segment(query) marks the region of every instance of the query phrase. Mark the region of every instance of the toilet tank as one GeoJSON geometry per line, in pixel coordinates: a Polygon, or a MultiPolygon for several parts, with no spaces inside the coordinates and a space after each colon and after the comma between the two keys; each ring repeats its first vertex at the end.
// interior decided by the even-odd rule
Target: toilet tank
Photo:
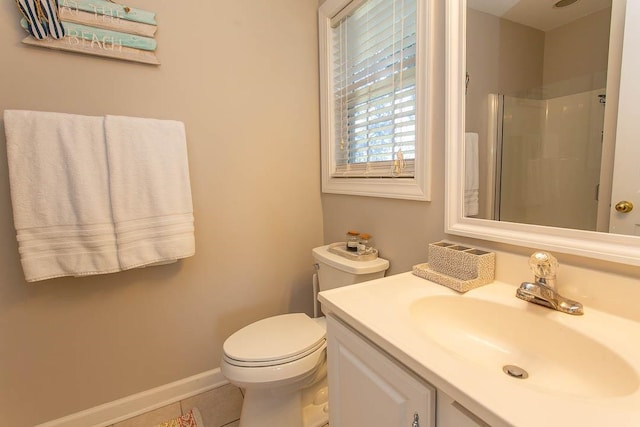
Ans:
{"type": "Polygon", "coordinates": [[[379,257],[373,260],[365,261],[357,261],[351,260],[339,255],[329,252],[329,245],[314,248],[312,252],[317,268],[319,291],[323,291],[366,281],[384,277],[385,272],[389,267],[389,261],[379,257]]]}

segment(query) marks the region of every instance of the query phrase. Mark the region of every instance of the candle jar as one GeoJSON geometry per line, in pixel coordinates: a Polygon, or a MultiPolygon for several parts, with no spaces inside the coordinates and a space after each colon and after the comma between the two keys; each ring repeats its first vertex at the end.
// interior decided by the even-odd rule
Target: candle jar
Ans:
{"type": "Polygon", "coordinates": [[[348,231],[346,235],[346,250],[350,252],[357,252],[359,240],[359,233],[356,231],[348,231]]]}
{"type": "Polygon", "coordinates": [[[368,254],[372,252],[373,251],[373,247],[371,243],[371,235],[370,235],[366,233],[360,233],[357,248],[357,253],[360,255],[368,254]]]}

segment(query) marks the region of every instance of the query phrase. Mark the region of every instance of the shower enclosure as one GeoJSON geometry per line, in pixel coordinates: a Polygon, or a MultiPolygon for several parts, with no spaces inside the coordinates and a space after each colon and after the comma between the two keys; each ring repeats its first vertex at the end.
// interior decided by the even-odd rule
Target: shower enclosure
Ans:
{"type": "Polygon", "coordinates": [[[493,219],[504,221],[588,230],[596,230],[598,199],[598,188],[600,176],[605,103],[605,89],[601,89],[543,99],[538,95],[517,96],[491,95],[491,112],[494,129],[493,151],[495,155],[493,186],[493,219]]]}

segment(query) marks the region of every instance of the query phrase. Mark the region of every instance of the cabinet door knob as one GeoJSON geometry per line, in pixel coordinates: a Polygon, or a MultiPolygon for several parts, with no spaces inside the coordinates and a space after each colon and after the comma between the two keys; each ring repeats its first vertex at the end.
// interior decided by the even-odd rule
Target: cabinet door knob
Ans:
{"type": "Polygon", "coordinates": [[[419,417],[418,413],[414,413],[413,421],[411,427],[419,427],[419,417]]]}

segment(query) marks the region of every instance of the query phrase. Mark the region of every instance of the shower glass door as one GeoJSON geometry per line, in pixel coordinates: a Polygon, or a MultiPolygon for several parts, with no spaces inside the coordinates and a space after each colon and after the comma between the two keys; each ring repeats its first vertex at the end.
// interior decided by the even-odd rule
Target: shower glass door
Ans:
{"type": "Polygon", "coordinates": [[[597,212],[597,193],[600,174],[605,100],[605,90],[601,89],[547,99],[534,99],[503,95],[501,136],[497,151],[499,167],[496,178],[496,205],[494,214],[497,220],[587,230],[596,230],[597,212]]]}

